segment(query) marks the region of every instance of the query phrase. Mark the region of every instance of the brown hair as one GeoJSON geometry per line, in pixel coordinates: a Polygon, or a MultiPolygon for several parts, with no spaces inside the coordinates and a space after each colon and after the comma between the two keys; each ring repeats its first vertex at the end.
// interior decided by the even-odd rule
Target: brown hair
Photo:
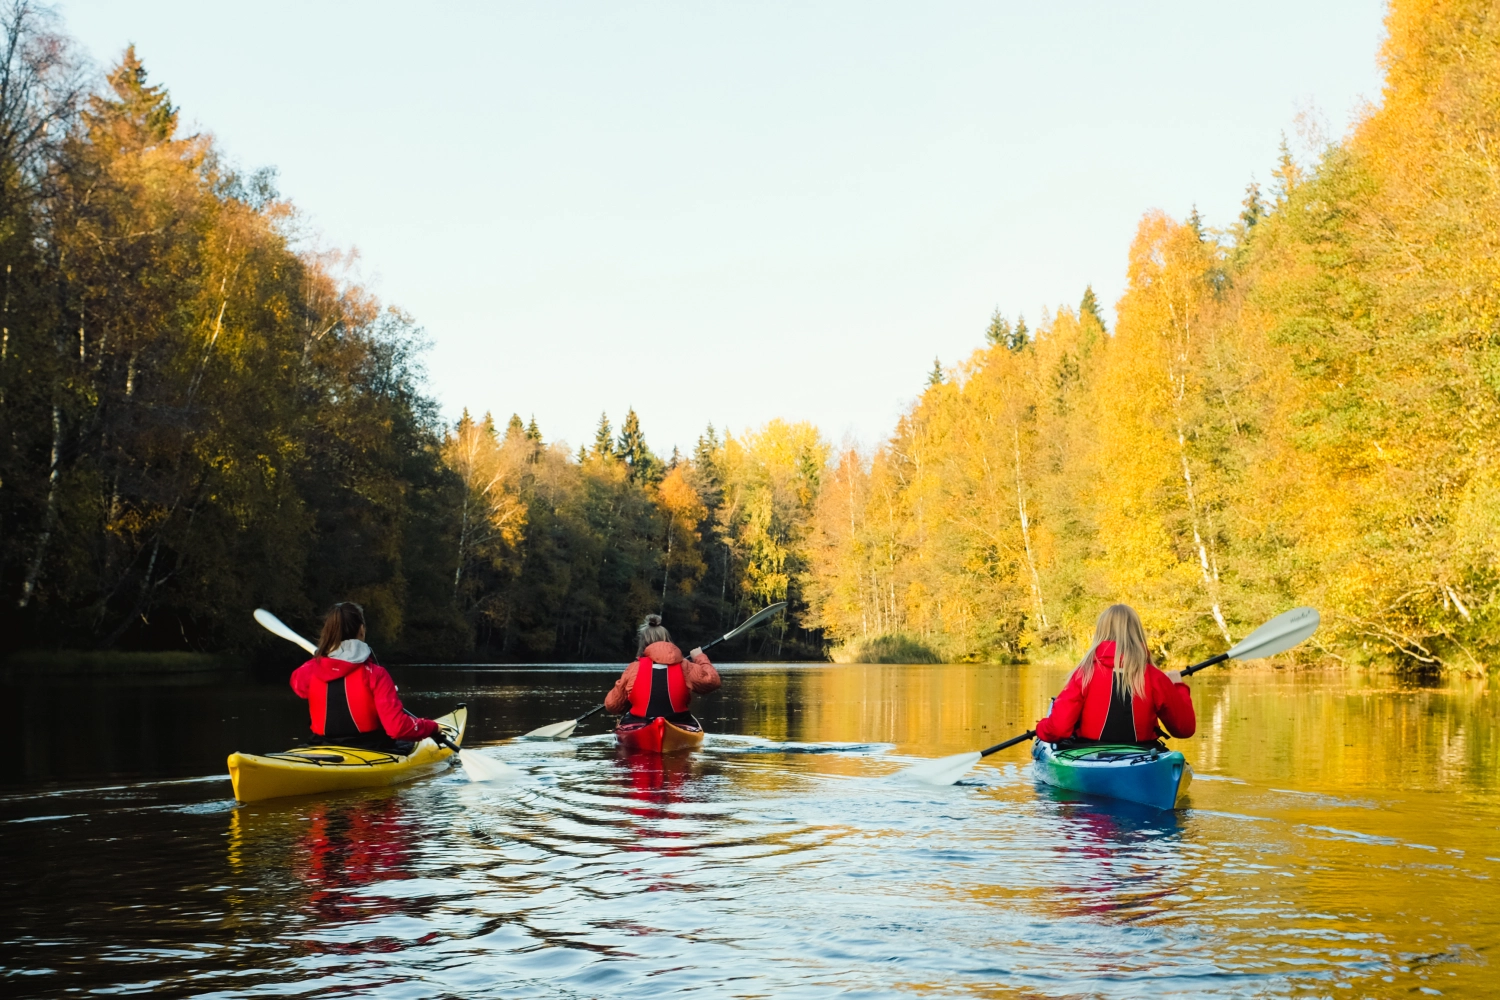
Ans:
{"type": "Polygon", "coordinates": [[[661,641],[672,642],[670,632],[661,624],[662,620],[661,615],[651,614],[646,616],[644,622],[638,631],[638,644],[637,657],[642,656],[646,647],[655,642],[661,641]]]}
{"type": "Polygon", "coordinates": [[[332,651],[338,648],[344,640],[358,638],[360,630],[366,625],[362,607],[352,602],[340,602],[331,609],[325,618],[315,656],[326,656],[332,651]]]}

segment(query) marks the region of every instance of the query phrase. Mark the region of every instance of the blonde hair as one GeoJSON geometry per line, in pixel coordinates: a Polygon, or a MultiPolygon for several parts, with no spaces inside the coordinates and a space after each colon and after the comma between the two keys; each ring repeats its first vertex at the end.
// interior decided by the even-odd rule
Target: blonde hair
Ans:
{"type": "Polygon", "coordinates": [[[1098,617],[1093,642],[1076,669],[1084,686],[1092,680],[1096,650],[1102,642],[1111,641],[1115,643],[1114,666],[1114,682],[1121,695],[1132,693],[1143,698],[1145,694],[1145,668],[1150,659],[1143,626],[1136,612],[1126,604],[1114,604],[1104,610],[1098,617]]]}
{"type": "Polygon", "coordinates": [[[661,641],[672,642],[670,632],[661,624],[662,620],[661,615],[649,614],[638,631],[638,644],[637,657],[642,656],[646,647],[654,642],[661,641]]]}

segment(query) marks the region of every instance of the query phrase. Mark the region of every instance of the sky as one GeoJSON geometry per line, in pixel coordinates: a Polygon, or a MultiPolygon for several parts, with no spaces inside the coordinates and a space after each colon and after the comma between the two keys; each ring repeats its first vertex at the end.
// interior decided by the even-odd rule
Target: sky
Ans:
{"type": "Polygon", "coordinates": [[[463,410],[536,418],[547,440],[591,441],[602,411],[616,427],[633,406],[655,451],[689,450],[707,424],[742,433],[775,418],[816,423],[830,441],[877,445],[921,391],[935,358],[951,368],[979,347],[994,309],[1035,322],[1094,287],[1112,318],[1136,224],[1152,208],[1183,218],[1196,206],[1210,226],[1232,223],[1251,179],[1268,183],[1283,136],[1305,160],[1321,134],[1336,140],[1379,93],[1383,4],[1374,0],[1218,2],[622,2],[410,3],[263,0],[253,6],[145,0],[74,0],[58,4],[65,26],[102,69],[133,42],[154,82],[167,85],[189,128],[213,132],[230,161],[247,170],[275,166],[281,192],[299,208],[310,248],[357,250],[356,277],[427,330],[429,388],[450,420],[463,410]]]}

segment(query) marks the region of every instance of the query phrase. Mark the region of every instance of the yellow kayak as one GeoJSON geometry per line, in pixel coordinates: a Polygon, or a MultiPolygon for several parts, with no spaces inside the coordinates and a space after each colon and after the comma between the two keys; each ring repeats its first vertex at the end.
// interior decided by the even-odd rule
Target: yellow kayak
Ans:
{"type": "MultiPolygon", "coordinates": [[[[430,738],[419,741],[411,753],[404,755],[389,752],[333,746],[311,746],[265,755],[234,753],[228,757],[228,767],[236,800],[243,802],[361,788],[387,786],[431,775],[449,768],[453,751],[435,744],[430,738]]],[[[461,705],[451,713],[436,720],[455,744],[461,746],[467,718],[467,708],[461,705]]]]}

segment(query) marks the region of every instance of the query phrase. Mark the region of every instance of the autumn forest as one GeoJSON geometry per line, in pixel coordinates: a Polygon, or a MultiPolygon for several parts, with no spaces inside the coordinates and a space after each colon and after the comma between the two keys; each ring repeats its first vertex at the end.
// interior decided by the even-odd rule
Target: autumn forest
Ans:
{"type": "Polygon", "coordinates": [[[131,49],[97,80],[43,8],[8,6],[0,100],[0,622],[12,648],[243,651],[267,647],[247,611],[263,605],[304,626],[338,598],[364,602],[387,657],[419,661],[619,661],[642,615],[660,610],[678,635],[709,638],[771,601],[789,600],[790,614],[734,654],[757,658],[1011,661],[1076,651],[1103,605],[1122,599],[1139,608],[1163,663],[1221,649],[1279,610],[1314,604],[1326,623],[1304,659],[1422,672],[1488,669],[1500,654],[1500,9],[1477,0],[1395,0],[1387,17],[1383,92],[1348,135],[1282,158],[1227,225],[1147,211],[1128,249],[1128,285],[1108,321],[1091,288],[1027,325],[999,313],[976,317],[973,355],[926,375],[926,386],[886,439],[870,449],[833,447],[816,427],[777,420],[733,433],[708,425],[689,454],[653,452],[634,413],[601,415],[594,440],[565,445],[524,415],[469,413],[448,424],[424,389],[421,326],[352,281],[341,255],[302,250],[297,211],[277,192],[274,174],[236,171],[209,136],[185,133],[169,94],[131,49]]]}

